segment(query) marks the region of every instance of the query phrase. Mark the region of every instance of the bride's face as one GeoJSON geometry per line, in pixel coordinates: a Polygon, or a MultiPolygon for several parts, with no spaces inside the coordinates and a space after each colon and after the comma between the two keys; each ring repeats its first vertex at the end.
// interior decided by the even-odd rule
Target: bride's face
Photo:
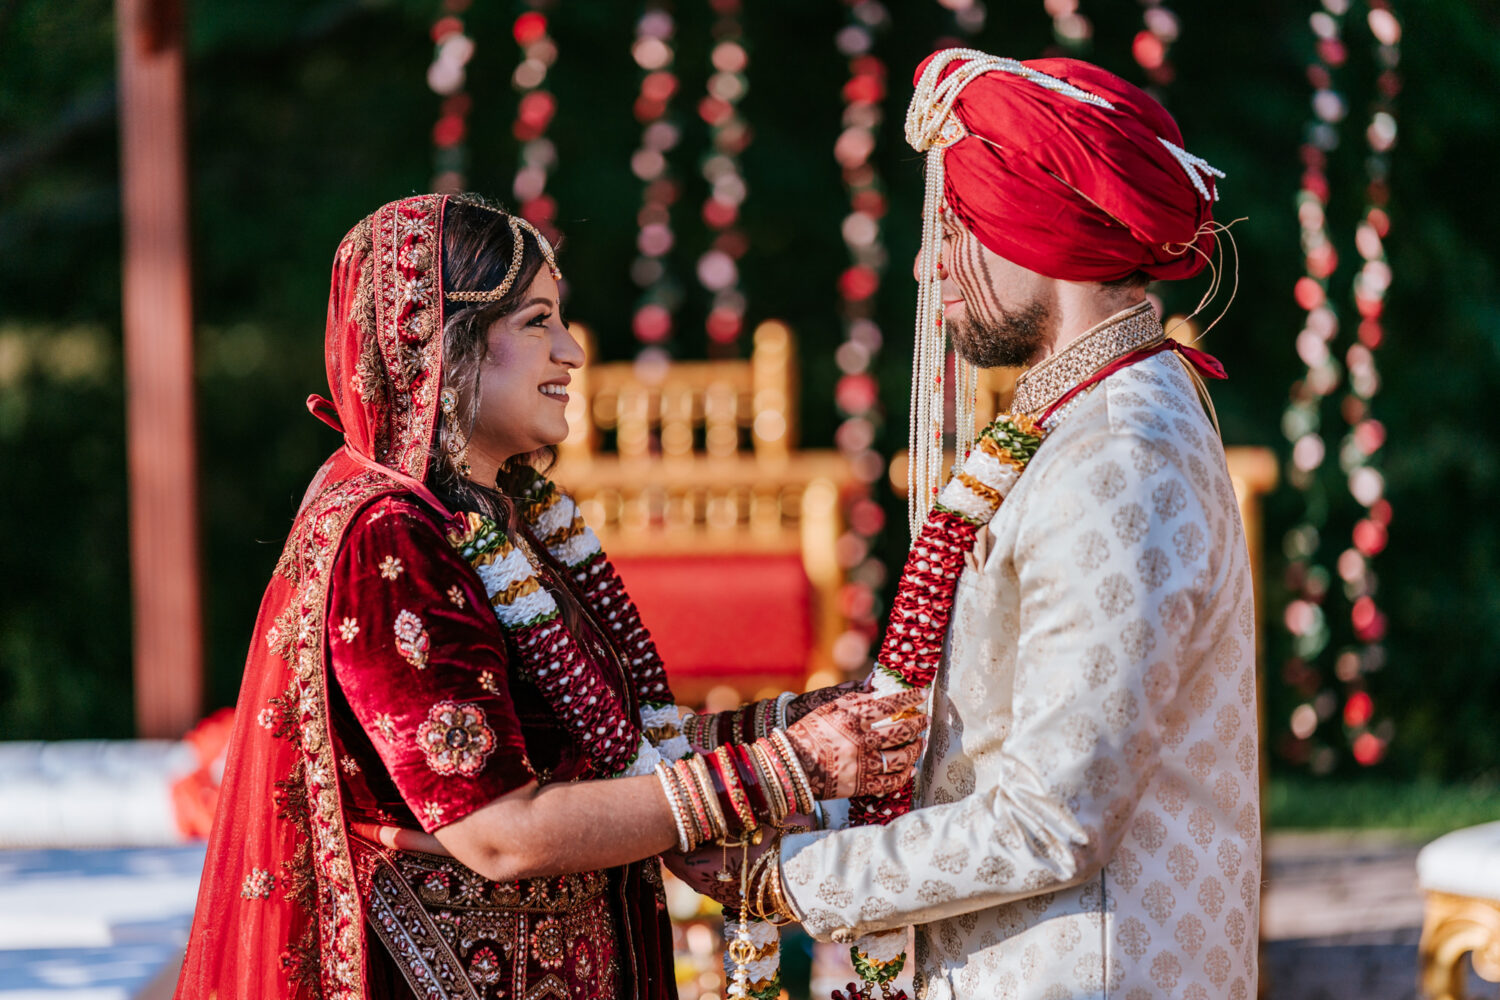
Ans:
{"type": "Polygon", "coordinates": [[[584,363],[584,352],[561,318],[558,287],[548,268],[542,267],[530,285],[519,308],[495,321],[487,332],[487,348],[480,370],[478,412],[469,450],[498,467],[508,459],[563,442],[569,430],[565,415],[571,371],[584,363]]]}

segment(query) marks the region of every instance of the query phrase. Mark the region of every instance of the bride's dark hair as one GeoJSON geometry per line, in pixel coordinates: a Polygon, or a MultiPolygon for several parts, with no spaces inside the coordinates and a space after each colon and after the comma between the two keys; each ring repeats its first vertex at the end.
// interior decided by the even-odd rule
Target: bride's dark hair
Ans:
{"type": "MultiPolygon", "coordinates": [[[[458,467],[460,454],[473,433],[479,409],[479,375],[488,345],[487,332],[494,322],[517,309],[546,260],[533,235],[523,235],[521,264],[504,298],[494,302],[446,302],[443,335],[443,390],[452,390],[456,403],[452,420],[440,410],[426,475],[429,485],[456,508],[486,514],[514,535],[516,512],[514,500],[539,471],[545,471],[556,458],[552,447],[511,459],[502,466],[492,487],[478,484],[462,475],[458,467]]],[[[510,269],[514,243],[509,214],[474,194],[453,195],[446,203],[443,222],[443,291],[485,291],[499,287],[510,269]]]]}

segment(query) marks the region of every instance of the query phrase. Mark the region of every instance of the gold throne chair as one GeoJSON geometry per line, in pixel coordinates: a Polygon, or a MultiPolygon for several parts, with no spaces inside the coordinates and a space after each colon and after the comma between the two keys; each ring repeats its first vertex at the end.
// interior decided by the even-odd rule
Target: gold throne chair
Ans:
{"type": "Polygon", "coordinates": [[[716,706],[842,678],[833,668],[832,645],[845,626],[838,599],[843,577],[834,549],[842,531],[841,492],[853,481],[848,462],[836,451],[797,448],[795,340],[786,324],[771,319],[754,330],[752,356],[748,360],[678,361],[653,365],[628,362],[594,362],[594,340],[575,323],[591,362],[574,374],[568,406],[569,436],[560,448],[556,479],[574,495],[628,588],[660,649],[679,702],[699,705],[713,692],[716,706]]]}

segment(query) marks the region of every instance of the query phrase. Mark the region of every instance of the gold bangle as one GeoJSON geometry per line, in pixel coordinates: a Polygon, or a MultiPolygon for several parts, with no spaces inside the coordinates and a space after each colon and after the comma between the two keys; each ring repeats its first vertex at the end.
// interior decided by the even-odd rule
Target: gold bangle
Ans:
{"type": "Polygon", "coordinates": [[[711,823],[715,826],[715,840],[722,841],[728,839],[729,832],[727,822],[718,801],[711,778],[708,773],[706,761],[700,754],[685,759],[687,767],[704,799],[711,823]]]}
{"type": "Polygon", "coordinates": [[[752,762],[759,776],[761,784],[767,791],[767,797],[772,812],[771,823],[778,825],[782,823],[790,812],[786,791],[769,758],[774,751],[768,749],[765,740],[759,740],[750,747],[752,762]]]}
{"type": "Polygon", "coordinates": [[[810,782],[792,745],[784,730],[774,730],[770,737],[772,743],[776,748],[792,777],[798,812],[807,813],[811,811],[815,800],[812,791],[810,782]]]}
{"type": "Polygon", "coordinates": [[[775,910],[783,919],[785,923],[798,923],[799,921],[786,896],[782,873],[780,855],[778,849],[776,859],[770,870],[771,890],[775,910]]]}
{"type": "Polygon", "coordinates": [[[683,815],[682,805],[678,796],[679,790],[675,788],[675,777],[664,762],[658,761],[655,770],[673,817],[677,832],[679,849],[684,853],[691,851],[694,845],[690,841],[683,815]]]}
{"type": "Polygon", "coordinates": [[[750,913],[758,919],[768,921],[765,908],[765,884],[764,872],[770,861],[772,851],[777,850],[774,842],[755,862],[748,875],[748,882],[753,888],[750,899],[746,900],[747,908],[750,913]],[[751,906],[751,898],[754,902],[751,906]]]}

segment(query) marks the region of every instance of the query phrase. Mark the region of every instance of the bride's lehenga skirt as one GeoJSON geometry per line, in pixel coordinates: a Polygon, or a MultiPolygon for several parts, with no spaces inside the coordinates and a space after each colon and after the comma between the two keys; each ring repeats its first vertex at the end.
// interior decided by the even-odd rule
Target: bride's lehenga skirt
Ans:
{"type": "Polygon", "coordinates": [[[361,843],[353,845],[370,924],[415,995],[426,1000],[613,1000],[619,995],[620,969],[618,941],[607,872],[592,872],[506,882],[492,882],[451,858],[418,852],[387,850],[361,843]]]}

